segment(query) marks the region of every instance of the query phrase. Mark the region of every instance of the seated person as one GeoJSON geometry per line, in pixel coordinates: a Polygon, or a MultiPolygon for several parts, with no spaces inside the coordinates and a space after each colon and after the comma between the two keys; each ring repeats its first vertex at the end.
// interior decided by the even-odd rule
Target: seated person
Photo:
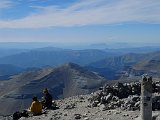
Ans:
{"type": "Polygon", "coordinates": [[[29,112],[33,113],[33,115],[38,115],[42,114],[42,104],[38,101],[37,97],[33,97],[32,100],[33,100],[30,108],[29,107],[29,112]]]}
{"type": "Polygon", "coordinates": [[[47,88],[46,87],[43,91],[44,95],[43,97],[42,104],[44,108],[48,109],[52,108],[52,97],[49,93],[47,88]]]}

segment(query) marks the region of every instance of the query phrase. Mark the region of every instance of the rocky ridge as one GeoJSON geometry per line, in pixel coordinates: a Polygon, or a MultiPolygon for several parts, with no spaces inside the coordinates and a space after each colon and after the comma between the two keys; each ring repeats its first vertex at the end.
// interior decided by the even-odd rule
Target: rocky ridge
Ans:
{"type": "MultiPolygon", "coordinates": [[[[19,120],[74,120],[76,119],[87,120],[131,120],[138,119],[140,112],[139,113],[140,107],[140,83],[138,82],[134,82],[130,83],[116,83],[115,85],[109,86],[111,85],[106,85],[95,92],[89,95],[81,95],[67,98],[59,100],[56,101],[58,106],[60,107],[60,109],[54,110],[46,110],[47,114],[43,114],[39,116],[33,116],[26,118],[23,117],[19,120]]],[[[153,112],[153,119],[156,120],[160,120],[160,114],[159,109],[160,111],[160,93],[159,95],[160,89],[160,81],[156,81],[158,82],[153,82],[153,112]]],[[[12,117],[7,117],[8,120],[12,117]]],[[[5,119],[7,118],[3,119],[1,120],[7,120],[5,119]]]]}

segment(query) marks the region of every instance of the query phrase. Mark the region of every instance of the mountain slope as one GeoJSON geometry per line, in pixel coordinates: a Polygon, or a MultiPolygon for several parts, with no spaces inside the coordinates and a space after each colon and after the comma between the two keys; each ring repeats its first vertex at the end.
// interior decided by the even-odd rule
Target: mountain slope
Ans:
{"type": "Polygon", "coordinates": [[[112,55],[106,52],[99,50],[70,50],[50,48],[43,48],[45,49],[41,49],[31,50],[31,51],[18,54],[5,57],[1,58],[0,59],[0,64],[11,64],[22,67],[41,67],[49,65],[49,66],[53,66],[60,65],[65,63],[72,62],[82,65],[85,65],[90,63],[93,62],[100,60],[112,55]]]}
{"type": "Polygon", "coordinates": [[[138,63],[134,65],[133,66],[129,71],[129,74],[133,76],[134,75],[135,76],[139,76],[145,74],[149,74],[153,76],[154,77],[160,77],[160,60],[149,60],[147,61],[143,61],[138,63]]]}
{"type": "MultiPolygon", "coordinates": [[[[21,49],[11,48],[6,47],[8,48],[4,48],[0,46],[0,58],[8,56],[17,54],[29,51],[30,50],[25,49],[21,49]]],[[[2,43],[1,42],[1,44],[2,44],[2,43]]]]}
{"type": "Polygon", "coordinates": [[[5,107],[3,110],[0,110],[1,115],[2,114],[11,113],[20,109],[22,110],[22,109],[26,108],[30,105],[31,99],[35,94],[39,98],[43,97],[42,96],[42,91],[45,87],[49,88],[50,92],[51,92],[54,99],[65,97],[67,97],[77,95],[90,93],[98,88],[104,83],[104,79],[98,75],[83,68],[75,64],[71,63],[70,64],[66,64],[57,68],[53,68],[43,69],[38,71],[34,71],[21,74],[13,77],[10,81],[0,82],[0,106],[5,107]]]}
{"type": "Polygon", "coordinates": [[[119,56],[117,56],[109,58],[92,63],[87,66],[88,69],[98,72],[104,76],[105,78],[110,79],[118,79],[120,76],[121,72],[126,71],[127,71],[131,68],[132,70],[132,66],[134,66],[136,64],[140,63],[140,65],[144,63],[145,61],[149,61],[155,59],[160,60],[159,57],[160,59],[160,52],[151,52],[153,53],[140,54],[132,53],[119,56]]]}
{"type": "Polygon", "coordinates": [[[8,64],[0,64],[0,80],[8,80],[11,75],[17,74],[25,70],[23,68],[8,64]]]}

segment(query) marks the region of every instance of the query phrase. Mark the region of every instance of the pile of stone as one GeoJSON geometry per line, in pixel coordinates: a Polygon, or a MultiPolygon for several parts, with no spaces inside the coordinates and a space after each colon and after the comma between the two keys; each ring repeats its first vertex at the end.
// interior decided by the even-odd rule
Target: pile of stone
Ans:
{"type": "Polygon", "coordinates": [[[160,93],[160,81],[155,81],[157,82],[153,82],[152,86],[153,90],[153,93],[160,93]]]}
{"type": "Polygon", "coordinates": [[[160,110],[160,95],[158,96],[154,96],[152,100],[152,109],[155,110],[160,110]]]}
{"type": "MultiPolygon", "coordinates": [[[[140,108],[140,100],[141,86],[140,82],[135,82],[131,83],[116,83],[115,85],[111,86],[107,85],[101,88],[96,92],[91,94],[91,97],[88,99],[90,103],[88,106],[89,107],[100,107],[101,110],[107,110],[119,108],[123,110],[130,110],[134,111],[135,110],[139,110],[140,108]]],[[[160,95],[156,96],[154,96],[153,101],[153,110],[160,110],[160,95]]],[[[160,82],[154,82],[153,85],[153,92],[156,93],[160,92],[160,82]]]]}

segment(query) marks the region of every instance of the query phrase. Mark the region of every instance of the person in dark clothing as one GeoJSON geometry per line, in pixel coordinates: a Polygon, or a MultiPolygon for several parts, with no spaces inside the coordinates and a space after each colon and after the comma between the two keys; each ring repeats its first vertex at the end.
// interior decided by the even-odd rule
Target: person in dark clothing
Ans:
{"type": "Polygon", "coordinates": [[[47,88],[46,87],[43,91],[44,95],[42,103],[43,107],[43,108],[47,108],[48,109],[52,108],[52,97],[49,93],[47,88]]]}

